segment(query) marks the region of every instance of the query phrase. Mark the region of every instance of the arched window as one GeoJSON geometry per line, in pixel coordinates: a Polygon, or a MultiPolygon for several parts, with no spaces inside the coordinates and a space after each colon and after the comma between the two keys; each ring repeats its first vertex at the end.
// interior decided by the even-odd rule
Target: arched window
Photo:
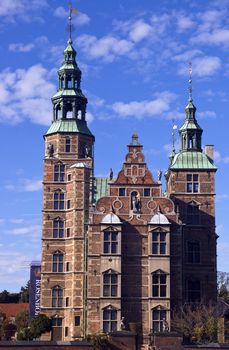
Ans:
{"type": "Polygon", "coordinates": [[[192,264],[199,263],[200,263],[200,242],[198,241],[188,241],[187,244],[187,262],[192,264]]]}
{"type": "Polygon", "coordinates": [[[65,177],[65,165],[63,164],[58,164],[54,165],[54,181],[57,182],[63,182],[65,177]]]}
{"type": "Polygon", "coordinates": [[[118,293],[118,274],[110,269],[103,274],[103,296],[106,297],[116,297],[118,293]]]}
{"type": "Polygon", "coordinates": [[[106,333],[117,331],[117,310],[111,306],[109,306],[103,310],[103,332],[106,333]]]}
{"type": "Polygon", "coordinates": [[[152,273],[152,296],[155,297],[165,298],[167,294],[167,274],[164,272],[160,270],[159,270],[152,273]]]}
{"type": "Polygon", "coordinates": [[[168,330],[167,313],[168,313],[167,310],[159,306],[159,307],[153,309],[152,312],[152,326],[153,332],[163,332],[168,330]]]}
{"type": "Polygon", "coordinates": [[[118,252],[118,232],[115,231],[110,229],[111,230],[108,230],[104,231],[104,236],[103,249],[103,253],[106,254],[117,254],[118,252]]]}
{"type": "Polygon", "coordinates": [[[62,252],[58,251],[53,254],[52,273],[53,272],[63,272],[63,266],[64,256],[62,252]]]}
{"type": "Polygon", "coordinates": [[[58,218],[53,221],[53,238],[63,238],[64,236],[64,221],[62,219],[58,218]]]}
{"type": "Polygon", "coordinates": [[[64,193],[60,192],[62,191],[57,191],[55,192],[54,193],[54,209],[57,210],[63,210],[64,208],[64,193]]]}
{"type": "Polygon", "coordinates": [[[52,290],[52,307],[62,307],[63,303],[63,289],[59,286],[55,286],[52,290]]]}

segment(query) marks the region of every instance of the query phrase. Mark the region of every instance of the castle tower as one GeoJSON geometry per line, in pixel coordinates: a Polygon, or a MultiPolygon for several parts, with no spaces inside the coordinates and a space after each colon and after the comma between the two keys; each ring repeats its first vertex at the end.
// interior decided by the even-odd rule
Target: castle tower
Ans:
{"type": "Polygon", "coordinates": [[[52,340],[68,340],[85,336],[86,284],[86,238],[90,207],[92,203],[93,191],[92,185],[93,181],[93,151],[94,137],[87,126],[86,117],[87,100],[81,89],[81,72],[76,61],[76,53],[70,36],[67,47],[64,51],[64,61],[58,72],[59,87],[52,99],[53,107],[53,119],[50,127],[44,136],[45,144],[44,172],[43,183],[43,221],[42,244],[42,255],[41,312],[52,318],[53,323],[52,340]]]}
{"type": "Polygon", "coordinates": [[[191,85],[188,104],[185,109],[186,117],[184,123],[179,130],[180,140],[180,151],[176,154],[172,152],[170,165],[166,176],[167,182],[167,194],[173,201],[179,216],[180,230],[171,242],[171,251],[175,255],[171,262],[171,269],[175,278],[171,288],[171,299],[172,307],[177,304],[183,304],[186,302],[202,302],[216,301],[216,243],[215,222],[215,178],[216,168],[213,161],[213,146],[206,146],[205,153],[202,149],[202,130],[197,121],[196,116],[196,108],[193,103],[191,85]]]}

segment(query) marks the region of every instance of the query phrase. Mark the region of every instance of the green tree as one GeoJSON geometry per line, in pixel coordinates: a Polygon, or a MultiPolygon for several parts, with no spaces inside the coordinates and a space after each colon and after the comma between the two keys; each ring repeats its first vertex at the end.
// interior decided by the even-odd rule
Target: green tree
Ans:
{"type": "Polygon", "coordinates": [[[25,328],[24,328],[19,331],[17,335],[17,340],[21,340],[25,341],[32,340],[33,338],[33,336],[31,332],[29,327],[25,328]]]}
{"type": "Polygon", "coordinates": [[[18,333],[19,332],[23,329],[27,328],[29,323],[29,314],[27,310],[23,310],[17,314],[15,318],[15,324],[17,328],[18,333]]]}
{"type": "Polygon", "coordinates": [[[47,315],[40,314],[37,316],[33,317],[33,318],[30,324],[30,331],[33,336],[33,338],[39,338],[41,334],[45,333],[46,332],[51,331],[52,327],[51,319],[46,316],[47,315]]]}
{"type": "Polygon", "coordinates": [[[26,285],[27,286],[23,286],[21,287],[20,296],[20,302],[23,303],[28,303],[29,301],[29,293],[30,281],[28,281],[26,285]]]}

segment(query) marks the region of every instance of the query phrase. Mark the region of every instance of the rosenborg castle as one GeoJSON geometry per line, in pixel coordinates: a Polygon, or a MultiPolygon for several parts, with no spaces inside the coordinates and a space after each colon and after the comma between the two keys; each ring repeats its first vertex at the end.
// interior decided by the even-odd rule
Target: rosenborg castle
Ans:
{"type": "Polygon", "coordinates": [[[122,168],[114,178],[111,170],[109,178],[94,178],[94,136],[87,126],[86,117],[87,99],[81,89],[81,72],[76,61],[76,53],[70,37],[64,53],[64,60],[58,72],[58,90],[52,98],[53,110],[53,119],[49,128],[44,136],[45,147],[43,183],[43,217],[41,283],[41,312],[52,318],[53,322],[52,339],[68,341],[86,337],[88,334],[116,332],[137,325],[143,344],[147,342],[149,332],[172,331],[171,322],[174,308],[185,303],[216,300],[216,247],[215,216],[215,174],[217,169],[213,161],[213,145],[202,146],[202,130],[196,118],[196,112],[191,93],[185,110],[183,123],[179,129],[180,141],[180,152],[172,151],[166,174],[166,192],[162,192],[161,173],[156,180],[146,165],[142,144],[135,132],[130,138],[122,168]]]}

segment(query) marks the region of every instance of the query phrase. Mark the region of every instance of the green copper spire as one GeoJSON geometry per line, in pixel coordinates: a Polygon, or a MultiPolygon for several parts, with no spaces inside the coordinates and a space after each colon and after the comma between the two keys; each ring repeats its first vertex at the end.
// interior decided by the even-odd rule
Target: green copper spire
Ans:
{"type": "Polygon", "coordinates": [[[195,116],[196,112],[196,108],[194,104],[193,105],[192,92],[192,74],[191,63],[189,71],[190,72],[189,87],[189,99],[188,104],[185,109],[186,117],[184,123],[180,129],[179,130],[180,136],[181,150],[184,151],[202,151],[201,144],[201,136],[203,131],[199,125],[198,124],[195,116]]]}
{"type": "Polygon", "coordinates": [[[47,133],[62,132],[69,132],[70,129],[73,132],[81,132],[85,134],[91,135],[86,122],[86,115],[87,99],[81,89],[81,71],[77,65],[76,58],[77,53],[73,46],[72,37],[72,14],[73,10],[71,4],[69,10],[69,36],[66,49],[64,51],[64,59],[62,64],[58,71],[58,80],[59,82],[57,91],[52,98],[53,108],[53,123],[47,133]]]}

